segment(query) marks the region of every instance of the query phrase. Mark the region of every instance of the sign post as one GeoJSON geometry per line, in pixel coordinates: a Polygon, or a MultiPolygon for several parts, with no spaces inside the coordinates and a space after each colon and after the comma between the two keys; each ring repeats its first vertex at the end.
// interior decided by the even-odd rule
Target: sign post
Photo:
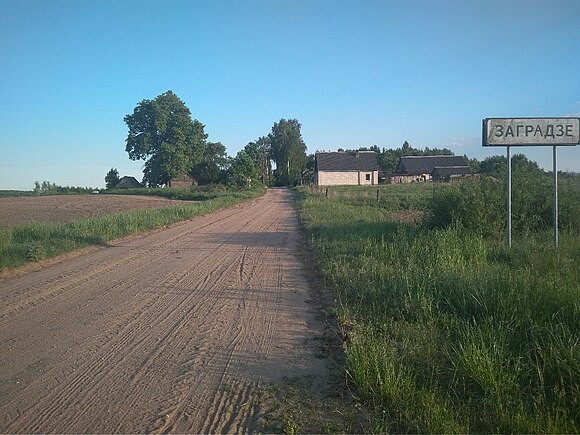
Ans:
{"type": "Polygon", "coordinates": [[[557,249],[558,247],[558,193],[557,188],[558,184],[557,175],[557,146],[554,145],[553,148],[553,210],[554,240],[554,244],[557,249]]]}
{"type": "Polygon", "coordinates": [[[511,249],[512,243],[512,237],[511,230],[512,218],[511,220],[512,212],[512,200],[511,192],[512,194],[511,179],[511,147],[507,145],[507,159],[506,188],[506,238],[507,244],[511,249]]]}
{"type": "Polygon", "coordinates": [[[554,246],[558,248],[558,206],[557,183],[557,146],[575,146],[580,144],[580,118],[562,117],[564,118],[487,118],[483,119],[482,142],[483,147],[494,146],[507,146],[507,157],[506,222],[506,237],[508,246],[511,247],[511,146],[553,146],[553,208],[554,246]]]}

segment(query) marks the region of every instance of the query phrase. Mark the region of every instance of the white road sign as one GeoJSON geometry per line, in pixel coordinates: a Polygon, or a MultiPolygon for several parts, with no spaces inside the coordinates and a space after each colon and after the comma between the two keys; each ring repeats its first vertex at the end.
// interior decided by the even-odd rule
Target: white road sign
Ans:
{"type": "Polygon", "coordinates": [[[483,146],[535,146],[558,145],[568,145],[572,146],[580,144],[580,118],[487,118],[483,120],[483,146]]]}

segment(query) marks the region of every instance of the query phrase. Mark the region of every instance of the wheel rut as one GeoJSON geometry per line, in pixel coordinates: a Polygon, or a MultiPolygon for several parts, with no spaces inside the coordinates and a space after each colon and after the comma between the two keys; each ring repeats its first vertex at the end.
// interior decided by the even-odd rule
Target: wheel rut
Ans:
{"type": "Polygon", "coordinates": [[[42,432],[77,433],[146,432],[245,433],[257,431],[261,409],[258,392],[264,386],[292,377],[326,378],[325,362],[314,357],[312,338],[318,336],[323,327],[310,304],[309,287],[298,256],[300,233],[289,190],[273,188],[262,198],[139,237],[114,242],[105,247],[25,275],[0,280],[0,403],[0,433],[42,432]]]}

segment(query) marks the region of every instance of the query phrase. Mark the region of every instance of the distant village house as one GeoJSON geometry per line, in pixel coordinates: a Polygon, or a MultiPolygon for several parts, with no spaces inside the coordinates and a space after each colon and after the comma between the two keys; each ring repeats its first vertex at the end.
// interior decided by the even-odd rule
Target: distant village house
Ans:
{"type": "Polygon", "coordinates": [[[137,179],[131,176],[123,176],[115,186],[116,189],[141,188],[143,185],[137,181],[137,179]]]}
{"type": "Polygon", "coordinates": [[[462,156],[455,156],[443,155],[441,156],[404,156],[400,158],[393,174],[386,177],[386,183],[405,183],[435,181],[450,181],[455,179],[473,176],[473,172],[466,158],[462,156]]]}
{"type": "Polygon", "coordinates": [[[355,152],[317,152],[315,156],[314,179],[315,184],[321,186],[350,185],[376,185],[379,181],[379,167],[377,163],[377,154],[373,151],[357,151],[355,152]]]}
{"type": "Polygon", "coordinates": [[[172,179],[167,183],[167,187],[192,187],[197,185],[198,184],[196,180],[188,174],[183,175],[172,179]]]}

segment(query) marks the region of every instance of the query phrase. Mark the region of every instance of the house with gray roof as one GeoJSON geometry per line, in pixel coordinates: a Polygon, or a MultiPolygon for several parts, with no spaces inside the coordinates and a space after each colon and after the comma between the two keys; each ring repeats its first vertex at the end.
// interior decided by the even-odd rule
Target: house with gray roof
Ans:
{"type": "Polygon", "coordinates": [[[144,186],[143,185],[137,181],[137,179],[131,176],[123,176],[116,185],[115,188],[118,189],[136,188],[140,188],[144,186]]]}
{"type": "Polygon", "coordinates": [[[344,185],[376,185],[379,181],[379,167],[377,163],[377,154],[373,151],[367,151],[345,152],[340,151],[338,152],[317,152],[315,155],[314,178],[314,183],[321,186],[344,185]]]}
{"type": "Polygon", "coordinates": [[[466,158],[462,156],[439,155],[441,156],[404,156],[400,158],[393,174],[387,178],[387,182],[392,183],[403,183],[432,181],[449,181],[450,177],[470,176],[473,172],[466,158]]]}
{"type": "Polygon", "coordinates": [[[431,174],[432,181],[446,182],[455,180],[466,177],[470,177],[474,175],[471,167],[461,166],[450,166],[448,167],[435,167],[431,174]]]}

